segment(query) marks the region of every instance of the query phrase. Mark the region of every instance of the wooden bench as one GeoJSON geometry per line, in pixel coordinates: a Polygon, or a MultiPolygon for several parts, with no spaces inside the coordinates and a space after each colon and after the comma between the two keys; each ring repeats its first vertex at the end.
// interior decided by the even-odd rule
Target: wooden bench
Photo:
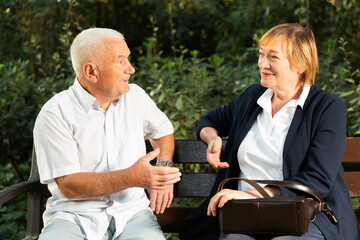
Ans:
{"type": "MultiPolygon", "coordinates": [[[[0,207],[8,201],[21,194],[28,193],[27,222],[27,226],[26,239],[37,239],[43,225],[42,220],[42,214],[44,210],[44,204],[46,200],[50,195],[45,185],[40,184],[35,158],[35,154],[33,154],[31,174],[28,181],[19,183],[15,185],[6,188],[0,192],[0,207]]],[[[210,170],[209,173],[183,173],[181,182],[177,183],[174,189],[175,203],[182,198],[199,198],[208,196],[216,176],[215,172],[210,170]]],[[[207,146],[202,141],[196,140],[176,140],[176,145],[175,150],[174,161],[180,168],[185,169],[191,164],[207,164],[205,152],[207,146]]],[[[352,198],[360,198],[360,137],[358,138],[347,138],[347,145],[343,160],[344,164],[348,164],[352,165],[357,164],[356,171],[346,171],[345,176],[350,192],[352,198]]],[[[164,232],[177,233],[182,219],[190,213],[195,208],[187,206],[181,207],[174,203],[171,208],[167,209],[164,214],[158,215],[158,220],[164,232]]],[[[360,222],[360,208],[354,208],[359,222],[360,222]]],[[[147,140],[147,148],[150,149],[152,148],[147,140]]]]}

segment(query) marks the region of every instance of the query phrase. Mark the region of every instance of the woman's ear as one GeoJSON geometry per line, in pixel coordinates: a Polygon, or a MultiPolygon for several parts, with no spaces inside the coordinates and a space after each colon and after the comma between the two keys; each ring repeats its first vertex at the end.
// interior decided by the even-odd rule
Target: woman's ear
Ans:
{"type": "Polygon", "coordinates": [[[99,73],[97,68],[95,64],[91,63],[85,63],[83,69],[83,73],[84,75],[87,80],[93,83],[96,83],[98,79],[99,73]]]}

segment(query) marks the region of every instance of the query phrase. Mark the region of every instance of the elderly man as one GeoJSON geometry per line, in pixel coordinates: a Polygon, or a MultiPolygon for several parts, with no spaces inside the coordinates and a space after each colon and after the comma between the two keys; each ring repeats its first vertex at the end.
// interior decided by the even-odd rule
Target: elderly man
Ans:
{"type": "Polygon", "coordinates": [[[168,118],[159,110],[151,99],[139,86],[129,83],[130,75],[136,71],[128,60],[130,52],[122,34],[112,29],[93,28],[81,32],[74,40],[70,50],[72,62],[76,75],[74,85],[50,99],[43,107],[36,120],[34,131],[34,141],[41,182],[47,184],[52,196],[48,199],[44,216],[44,228],[39,239],[101,239],[165,239],[153,212],[162,213],[171,204],[173,197],[173,184],[179,181],[181,173],[178,168],[170,167],[174,149],[174,141],[173,128],[168,118]],[[155,150],[146,155],[144,135],[149,137],[155,150]],[[157,157],[159,165],[165,166],[151,166],[150,161],[157,157]],[[144,189],[148,191],[149,199],[144,189]]]}

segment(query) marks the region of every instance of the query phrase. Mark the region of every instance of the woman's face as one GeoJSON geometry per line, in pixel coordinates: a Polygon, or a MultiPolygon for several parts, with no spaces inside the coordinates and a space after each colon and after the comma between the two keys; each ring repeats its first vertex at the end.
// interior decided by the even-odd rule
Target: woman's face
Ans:
{"type": "Polygon", "coordinates": [[[301,73],[298,69],[291,65],[285,54],[281,46],[282,40],[272,46],[260,46],[259,51],[259,55],[258,64],[261,76],[261,85],[268,88],[272,89],[273,91],[282,90],[290,90],[297,87],[300,83],[300,77],[301,73]]]}

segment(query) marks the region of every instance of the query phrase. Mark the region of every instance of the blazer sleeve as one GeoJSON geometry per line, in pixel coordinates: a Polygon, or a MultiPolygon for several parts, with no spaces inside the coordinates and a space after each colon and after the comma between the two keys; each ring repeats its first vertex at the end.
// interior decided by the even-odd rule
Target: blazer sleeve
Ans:
{"type": "Polygon", "coordinates": [[[257,105],[257,99],[264,93],[267,88],[263,87],[259,84],[255,84],[247,88],[246,90],[236,97],[229,103],[212,111],[209,112],[203,117],[199,120],[196,126],[196,134],[199,139],[199,134],[202,128],[207,127],[211,127],[217,130],[220,137],[224,138],[229,136],[230,131],[238,131],[234,128],[244,123],[251,117],[255,110],[257,105]]]}
{"type": "Polygon", "coordinates": [[[199,134],[202,128],[207,127],[211,127],[217,130],[218,133],[221,138],[229,136],[229,132],[232,126],[234,114],[236,106],[238,106],[240,101],[241,95],[239,95],[229,103],[223,106],[209,112],[199,120],[196,126],[196,135],[199,140],[200,138],[199,134]]]}

